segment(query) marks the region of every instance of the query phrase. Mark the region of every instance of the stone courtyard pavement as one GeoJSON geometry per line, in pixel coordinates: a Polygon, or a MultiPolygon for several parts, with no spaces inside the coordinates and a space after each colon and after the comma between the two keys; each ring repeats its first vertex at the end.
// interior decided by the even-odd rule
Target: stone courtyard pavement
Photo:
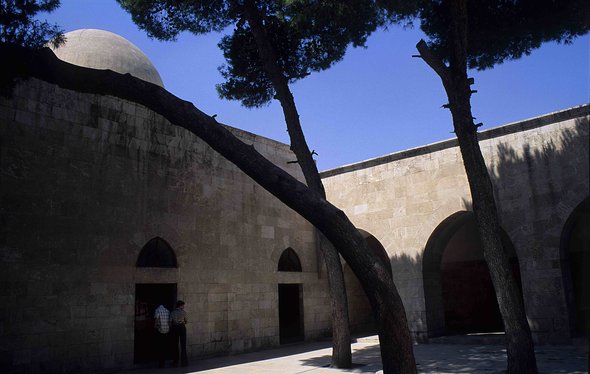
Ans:
{"type": "MultiPolygon", "coordinates": [[[[347,370],[333,369],[329,368],[331,350],[329,342],[315,342],[284,346],[264,351],[205,359],[192,363],[188,368],[168,368],[162,369],[150,368],[133,370],[126,373],[204,373],[227,374],[231,373],[258,374],[274,373],[289,374],[304,373],[308,374],[333,373],[377,373],[382,370],[378,340],[375,336],[359,339],[353,345],[353,360],[355,367],[347,370]]],[[[450,373],[475,373],[494,374],[505,373],[506,355],[504,346],[489,344],[470,345],[464,344],[419,344],[414,346],[419,373],[437,374],[450,373]]],[[[587,347],[561,346],[544,346],[536,347],[536,355],[540,374],[575,374],[588,373],[588,358],[587,347]]]]}

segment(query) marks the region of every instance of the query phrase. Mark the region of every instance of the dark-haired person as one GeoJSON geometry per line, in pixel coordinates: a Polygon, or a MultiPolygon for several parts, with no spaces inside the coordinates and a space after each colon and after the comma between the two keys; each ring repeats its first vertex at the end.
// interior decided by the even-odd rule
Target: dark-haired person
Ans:
{"type": "Polygon", "coordinates": [[[177,367],[179,359],[179,352],[180,354],[180,360],[183,367],[188,365],[186,349],[186,326],[187,320],[184,308],[185,303],[181,300],[177,300],[176,307],[170,314],[172,340],[174,348],[173,352],[174,356],[174,360],[173,365],[177,367]],[[179,343],[180,345],[180,353],[179,350],[179,343]]]}

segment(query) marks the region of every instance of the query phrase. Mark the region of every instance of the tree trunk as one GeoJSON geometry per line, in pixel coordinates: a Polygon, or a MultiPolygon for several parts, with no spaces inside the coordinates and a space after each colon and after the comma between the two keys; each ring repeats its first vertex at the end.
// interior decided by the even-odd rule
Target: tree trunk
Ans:
{"type": "MultiPolygon", "coordinates": [[[[257,44],[258,52],[266,73],[270,78],[282,108],[291,143],[291,149],[294,153],[300,166],[307,184],[310,188],[325,198],[325,191],[315,162],[310,151],[304,136],[295,102],[288,85],[288,80],[279,67],[274,49],[261,19],[258,9],[252,0],[245,0],[244,5],[244,15],[249,24],[257,44]]],[[[335,248],[320,234],[318,246],[326,263],[327,277],[331,302],[332,330],[332,338],[333,348],[331,366],[338,368],[350,368],[352,364],[351,343],[347,296],[342,267],[339,256],[335,248]]]]}
{"type": "Polygon", "coordinates": [[[332,325],[332,348],[331,367],[340,368],[348,368],[352,367],[352,361],[351,342],[347,296],[343,272],[339,254],[330,242],[319,231],[319,247],[326,264],[328,285],[330,294],[332,325]]]}
{"type": "Polygon", "coordinates": [[[470,99],[472,93],[467,73],[467,13],[465,0],[451,0],[451,15],[450,60],[448,68],[437,55],[436,57],[422,40],[417,46],[421,56],[441,78],[447,94],[452,115],[454,128],[458,141],[472,197],[473,209],[486,260],[504,324],[508,359],[508,373],[537,373],[537,369],[531,332],[526,316],[520,290],[512,272],[509,260],[500,238],[500,225],[494,197],[492,183],[477,138],[477,128],[473,121],[470,99]]]}
{"type": "Polygon", "coordinates": [[[383,264],[368,248],[362,236],[344,213],[289,174],[266,159],[250,145],[245,144],[214,119],[197,109],[192,103],[179,99],[161,87],[135,78],[128,74],[123,75],[108,70],[104,71],[75,66],[57,59],[50,50],[32,51],[17,47],[0,45],[0,54],[3,58],[3,68],[0,73],[0,90],[15,79],[34,77],[79,92],[114,96],[140,104],[163,116],[173,125],[187,129],[236,166],[266,190],[318,228],[339,251],[360,281],[369,299],[379,327],[380,344],[384,373],[389,374],[411,374],[416,372],[412,343],[402,302],[388,270],[383,264]]]}

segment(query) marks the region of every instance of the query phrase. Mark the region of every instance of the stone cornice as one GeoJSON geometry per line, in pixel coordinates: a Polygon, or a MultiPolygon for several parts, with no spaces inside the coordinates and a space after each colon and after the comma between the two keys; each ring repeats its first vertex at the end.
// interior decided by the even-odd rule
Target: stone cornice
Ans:
{"type": "MultiPolygon", "coordinates": [[[[506,135],[529,130],[559,122],[565,121],[590,115],[590,103],[560,111],[551,113],[541,116],[497,127],[480,132],[478,135],[480,141],[486,140],[506,135]]],[[[407,158],[414,157],[458,146],[457,138],[442,141],[415,148],[410,149],[351,164],[321,172],[320,174],[322,178],[326,178],[341,174],[347,173],[376,166],[407,158]]]]}

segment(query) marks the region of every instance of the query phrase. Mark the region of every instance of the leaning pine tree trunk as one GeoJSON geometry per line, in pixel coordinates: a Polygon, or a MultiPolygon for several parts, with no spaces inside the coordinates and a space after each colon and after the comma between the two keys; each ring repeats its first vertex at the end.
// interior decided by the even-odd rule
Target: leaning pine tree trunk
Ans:
{"type": "MultiPolygon", "coordinates": [[[[251,1],[244,1],[244,12],[256,41],[259,54],[266,72],[270,78],[283,111],[291,143],[291,149],[295,154],[308,186],[325,199],[325,191],[314,160],[307,144],[303,133],[294,99],[289,87],[288,82],[277,63],[273,47],[261,21],[256,5],[251,1]]],[[[330,299],[332,322],[332,336],[333,348],[331,366],[338,368],[350,368],[352,364],[351,344],[347,297],[342,267],[338,253],[329,241],[320,232],[319,248],[325,261],[330,299]]]]}
{"type": "Polygon", "coordinates": [[[430,50],[423,40],[417,46],[421,56],[441,78],[447,94],[454,125],[472,196],[473,209],[483,248],[484,255],[490,274],[504,324],[508,359],[507,367],[510,374],[533,374],[537,372],[533,341],[525,312],[521,294],[500,238],[500,225],[493,193],[492,183],[477,139],[477,128],[473,121],[470,99],[472,93],[467,73],[467,14],[465,0],[452,0],[451,31],[449,50],[451,59],[448,67],[430,50]]]}

